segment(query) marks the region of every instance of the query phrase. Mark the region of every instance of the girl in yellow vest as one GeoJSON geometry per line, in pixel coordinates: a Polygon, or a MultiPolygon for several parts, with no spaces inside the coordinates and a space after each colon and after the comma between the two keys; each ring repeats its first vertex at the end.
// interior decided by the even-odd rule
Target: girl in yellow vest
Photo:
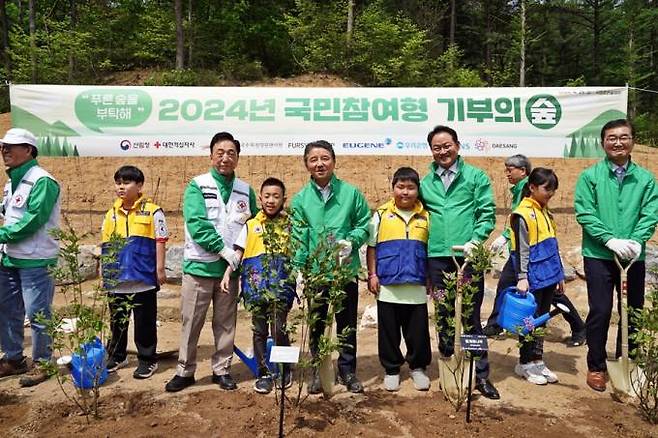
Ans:
{"type": "MultiPolygon", "coordinates": [[[[553,170],[545,168],[535,168],[530,174],[523,193],[524,198],[513,212],[510,221],[512,229],[511,255],[517,278],[517,291],[523,294],[532,292],[537,303],[535,317],[548,312],[554,295],[564,293],[564,276],[556,236],[555,223],[547,207],[549,201],[553,196],[558,187],[558,179],[553,170]]],[[[515,367],[515,373],[533,384],[542,385],[558,382],[557,375],[547,368],[543,360],[543,337],[534,334],[531,340],[521,337],[520,358],[519,362],[515,367]]]]}
{"type": "Polygon", "coordinates": [[[377,296],[378,326],[378,351],[380,362],[385,369],[384,388],[389,391],[399,390],[400,370],[405,361],[409,364],[411,378],[417,391],[427,391],[431,385],[425,369],[431,361],[426,288],[427,243],[429,224],[429,214],[418,199],[419,175],[413,168],[403,167],[396,171],[393,177],[393,199],[377,209],[371,220],[367,252],[368,280],[369,291],[377,296]],[[408,353],[404,357],[400,351],[401,332],[404,338],[408,353]]]}

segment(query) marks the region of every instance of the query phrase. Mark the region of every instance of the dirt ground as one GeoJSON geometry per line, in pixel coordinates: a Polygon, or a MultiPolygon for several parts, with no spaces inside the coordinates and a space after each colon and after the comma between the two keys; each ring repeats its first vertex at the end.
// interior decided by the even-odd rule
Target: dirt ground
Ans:
{"type": "MultiPolygon", "coordinates": [[[[567,348],[562,340],[570,335],[568,325],[559,317],[551,322],[545,348],[547,364],[560,376],[560,383],[539,388],[515,377],[513,369],[518,357],[514,339],[490,341],[491,378],[503,396],[499,402],[477,397],[474,403],[472,423],[466,425],[463,411],[455,413],[438,390],[435,344],[433,340],[434,360],[429,370],[433,388],[424,393],[415,392],[404,368],[401,392],[392,395],[382,389],[383,372],[377,357],[376,329],[368,328],[358,332],[358,374],[365,384],[365,395],[352,395],[341,389],[331,400],[309,396],[300,409],[287,409],[285,431],[288,436],[329,436],[402,437],[455,436],[563,437],[616,436],[643,437],[658,436],[658,429],[643,422],[633,406],[614,402],[608,393],[594,393],[585,385],[585,347],[567,348]]],[[[77,433],[98,437],[126,434],[133,436],[271,436],[277,434],[278,408],[274,395],[262,396],[252,392],[253,378],[245,366],[235,357],[232,372],[240,388],[232,393],[223,392],[210,382],[210,358],[213,340],[208,323],[200,339],[197,384],[179,394],[164,393],[164,384],[174,375],[176,356],[161,360],[159,372],[144,382],[131,378],[137,359],[130,355],[130,366],[111,376],[102,388],[102,418],[87,425],[52,380],[30,389],[19,388],[17,377],[0,380],[0,430],[3,436],[62,436],[77,433]]],[[[88,233],[86,241],[97,242],[103,213],[113,200],[112,174],[121,164],[137,164],[146,174],[146,189],[166,211],[173,243],[183,241],[181,209],[184,186],[194,176],[207,170],[208,160],[202,157],[179,158],[44,158],[39,161],[63,184],[63,212],[78,231],[88,233]]],[[[431,158],[427,157],[338,157],[337,175],[361,188],[373,208],[388,199],[390,177],[398,166],[410,165],[424,174],[431,158]]],[[[532,164],[557,169],[561,187],[550,205],[556,214],[563,252],[580,244],[580,229],[573,216],[573,188],[579,172],[594,161],[581,159],[535,159],[532,164]]],[[[292,195],[308,180],[300,157],[241,157],[237,173],[256,187],[267,176],[278,176],[285,181],[292,195]]],[[[159,301],[159,350],[177,350],[180,326],[178,306],[179,286],[167,285],[159,301]]],[[[497,230],[503,229],[510,202],[501,158],[468,159],[486,170],[493,182],[498,210],[497,230]]],[[[568,283],[568,292],[584,317],[588,305],[583,280],[568,283]]],[[[248,349],[251,337],[248,313],[241,309],[235,344],[248,349]]],[[[654,149],[637,147],[632,158],[658,174],[658,160],[654,149]]],[[[482,316],[486,317],[491,309],[496,279],[486,278],[487,295],[482,316]]],[[[360,312],[375,301],[360,284],[360,312]]],[[[0,115],[0,132],[9,127],[9,115],[0,115]]],[[[30,350],[29,329],[26,333],[26,355],[30,350]]],[[[313,77],[303,86],[315,85],[313,77]]],[[[61,297],[56,297],[56,305],[62,305],[61,297]]]]}

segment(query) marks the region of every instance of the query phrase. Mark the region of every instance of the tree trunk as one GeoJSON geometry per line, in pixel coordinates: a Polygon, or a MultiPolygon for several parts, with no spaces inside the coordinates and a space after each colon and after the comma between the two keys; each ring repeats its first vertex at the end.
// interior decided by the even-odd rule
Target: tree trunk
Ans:
{"type": "Polygon", "coordinates": [[[594,85],[600,85],[599,56],[600,37],[601,31],[601,23],[600,10],[601,6],[597,0],[592,8],[594,8],[593,13],[593,73],[594,85]]]}
{"type": "Polygon", "coordinates": [[[521,10],[520,8],[521,16],[520,44],[520,57],[519,80],[519,86],[524,88],[525,84],[525,50],[526,16],[525,1],[521,0],[520,2],[521,10]]]}
{"type": "MultiPolygon", "coordinates": [[[[77,21],[76,0],[69,0],[70,6],[71,31],[75,31],[77,27],[77,21]]],[[[69,51],[69,60],[68,81],[71,85],[74,81],[75,63],[75,59],[73,53],[69,51]]]]}
{"type": "Polygon", "coordinates": [[[32,83],[37,83],[37,71],[36,48],[36,0],[29,0],[28,4],[29,12],[29,26],[30,46],[31,68],[32,71],[31,78],[32,83]]]}
{"type": "Polygon", "coordinates": [[[484,50],[485,74],[484,74],[486,82],[491,86],[492,84],[492,67],[491,44],[492,22],[491,17],[490,4],[490,0],[483,0],[482,4],[484,12],[484,21],[485,31],[483,48],[484,50]]]}
{"type": "Polygon", "coordinates": [[[2,24],[2,41],[3,55],[5,67],[5,71],[6,79],[10,80],[12,75],[11,58],[9,52],[9,22],[8,17],[6,11],[6,0],[0,0],[0,20],[2,24]]]}
{"type": "Polygon", "coordinates": [[[352,36],[354,18],[353,14],[354,4],[354,0],[349,0],[348,2],[347,19],[347,31],[346,33],[347,43],[350,44],[352,36]]]}
{"type": "Polygon", "coordinates": [[[184,67],[184,45],[183,22],[183,13],[182,0],[175,0],[175,9],[176,31],[176,57],[175,66],[176,70],[182,70],[184,67]]]}
{"type": "Polygon", "coordinates": [[[456,4],[455,0],[451,0],[451,7],[450,26],[450,30],[449,39],[450,45],[455,44],[455,38],[456,16],[456,4]]]}
{"type": "Polygon", "coordinates": [[[24,30],[24,13],[23,2],[22,0],[18,0],[18,22],[21,29],[24,30]]]}
{"type": "Polygon", "coordinates": [[[193,58],[192,54],[193,52],[192,48],[193,48],[193,0],[188,0],[188,58],[188,67],[192,69],[192,64],[193,58]]]}

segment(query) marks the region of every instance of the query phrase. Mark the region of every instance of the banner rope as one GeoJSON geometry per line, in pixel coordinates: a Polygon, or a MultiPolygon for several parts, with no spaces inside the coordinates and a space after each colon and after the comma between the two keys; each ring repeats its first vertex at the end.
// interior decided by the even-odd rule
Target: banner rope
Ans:
{"type": "Polygon", "coordinates": [[[656,90],[646,89],[629,86],[628,88],[630,89],[647,92],[650,93],[658,94],[658,91],[656,90]]]}

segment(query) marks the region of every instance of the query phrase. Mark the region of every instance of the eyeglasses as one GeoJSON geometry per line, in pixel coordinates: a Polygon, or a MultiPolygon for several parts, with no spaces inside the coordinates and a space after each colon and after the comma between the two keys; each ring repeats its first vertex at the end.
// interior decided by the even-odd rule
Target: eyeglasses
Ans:
{"type": "Polygon", "coordinates": [[[622,143],[626,143],[630,142],[633,138],[632,136],[627,135],[623,135],[621,136],[611,136],[605,137],[605,142],[613,144],[618,142],[616,141],[618,141],[622,143]]]}
{"type": "Polygon", "coordinates": [[[439,144],[431,145],[431,150],[434,152],[446,151],[457,145],[454,143],[445,143],[443,144],[439,144]]]}
{"type": "Polygon", "coordinates": [[[0,151],[4,152],[8,152],[12,150],[12,148],[19,146],[21,145],[15,144],[9,144],[3,143],[1,144],[0,145],[0,151]]]}

